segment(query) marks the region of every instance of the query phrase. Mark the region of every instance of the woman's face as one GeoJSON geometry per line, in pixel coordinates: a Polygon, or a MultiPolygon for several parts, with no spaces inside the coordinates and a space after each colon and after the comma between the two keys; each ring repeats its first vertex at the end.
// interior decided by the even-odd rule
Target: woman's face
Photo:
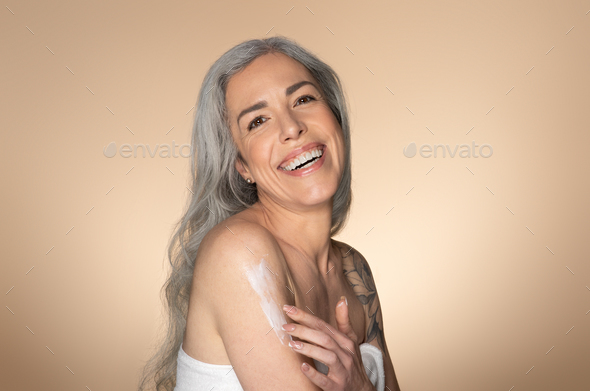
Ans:
{"type": "Polygon", "coordinates": [[[301,205],[310,206],[328,202],[335,193],[344,169],[344,142],[341,127],[322,94],[318,83],[302,64],[281,53],[273,53],[261,56],[231,78],[227,86],[226,102],[232,135],[245,162],[236,161],[236,167],[243,177],[256,182],[259,198],[268,197],[282,205],[293,208],[301,205]],[[310,157],[315,160],[310,166],[299,169],[293,169],[298,164],[307,164],[310,157]],[[307,152],[301,157],[302,149],[307,152]],[[322,156],[317,157],[319,149],[322,156]]]}

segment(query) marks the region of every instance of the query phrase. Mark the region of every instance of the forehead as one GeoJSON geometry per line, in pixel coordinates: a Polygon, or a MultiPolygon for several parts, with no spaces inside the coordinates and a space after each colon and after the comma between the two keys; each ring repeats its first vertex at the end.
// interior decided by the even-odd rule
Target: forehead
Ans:
{"type": "Polygon", "coordinates": [[[274,90],[284,96],[285,89],[296,82],[304,80],[308,80],[314,82],[314,78],[307,69],[302,64],[288,56],[281,53],[269,53],[257,58],[241,71],[231,77],[226,90],[226,104],[228,108],[233,116],[237,115],[235,112],[244,106],[252,104],[259,100],[267,91],[274,90]]]}

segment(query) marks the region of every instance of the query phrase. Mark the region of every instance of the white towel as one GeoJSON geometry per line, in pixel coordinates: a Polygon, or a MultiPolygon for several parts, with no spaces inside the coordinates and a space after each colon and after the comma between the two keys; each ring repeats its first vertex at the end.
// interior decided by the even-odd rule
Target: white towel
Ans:
{"type": "Polygon", "coordinates": [[[368,343],[364,343],[359,345],[361,352],[362,360],[367,374],[372,383],[375,387],[377,391],[384,391],[385,385],[385,379],[383,357],[380,349],[368,343]]]}
{"type": "Polygon", "coordinates": [[[244,391],[233,369],[232,365],[222,365],[206,363],[197,360],[187,354],[182,348],[182,342],[178,354],[177,362],[176,385],[173,391],[211,391],[212,387],[216,391],[244,391]]]}
{"type": "MultiPolygon", "coordinates": [[[[177,364],[176,385],[173,391],[209,391],[214,387],[214,391],[244,391],[231,365],[222,365],[206,363],[196,360],[184,352],[181,345],[178,354],[177,364]]],[[[377,391],[384,391],[384,373],[382,353],[380,349],[367,343],[362,343],[359,347],[366,373],[377,391]]],[[[315,359],[316,369],[324,374],[328,373],[328,367],[315,359]]]]}

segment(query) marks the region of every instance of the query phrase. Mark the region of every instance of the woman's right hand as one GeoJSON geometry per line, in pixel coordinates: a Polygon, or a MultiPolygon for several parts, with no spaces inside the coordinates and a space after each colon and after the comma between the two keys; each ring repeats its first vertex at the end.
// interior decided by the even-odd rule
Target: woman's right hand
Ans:
{"type": "Polygon", "coordinates": [[[327,376],[305,363],[301,366],[301,370],[312,382],[325,391],[367,391],[376,390],[367,375],[363,364],[358,342],[358,338],[351,325],[346,300],[343,296],[336,306],[336,317],[338,330],[334,330],[332,326],[319,318],[293,306],[284,306],[285,313],[300,324],[287,324],[282,327],[291,335],[310,342],[306,343],[295,341],[290,344],[294,351],[326,364],[329,369],[327,376]],[[299,349],[297,344],[301,344],[299,349]]]}

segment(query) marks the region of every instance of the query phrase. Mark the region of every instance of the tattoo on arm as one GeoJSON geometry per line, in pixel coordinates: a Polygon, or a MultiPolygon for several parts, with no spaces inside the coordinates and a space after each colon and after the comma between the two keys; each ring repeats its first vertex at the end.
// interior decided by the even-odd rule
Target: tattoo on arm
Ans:
{"type": "Polygon", "coordinates": [[[365,308],[369,323],[367,328],[366,343],[376,339],[382,351],[386,352],[383,339],[383,324],[380,304],[371,270],[365,258],[358,252],[354,249],[342,243],[337,243],[343,259],[343,271],[359,300],[365,308]]]}

